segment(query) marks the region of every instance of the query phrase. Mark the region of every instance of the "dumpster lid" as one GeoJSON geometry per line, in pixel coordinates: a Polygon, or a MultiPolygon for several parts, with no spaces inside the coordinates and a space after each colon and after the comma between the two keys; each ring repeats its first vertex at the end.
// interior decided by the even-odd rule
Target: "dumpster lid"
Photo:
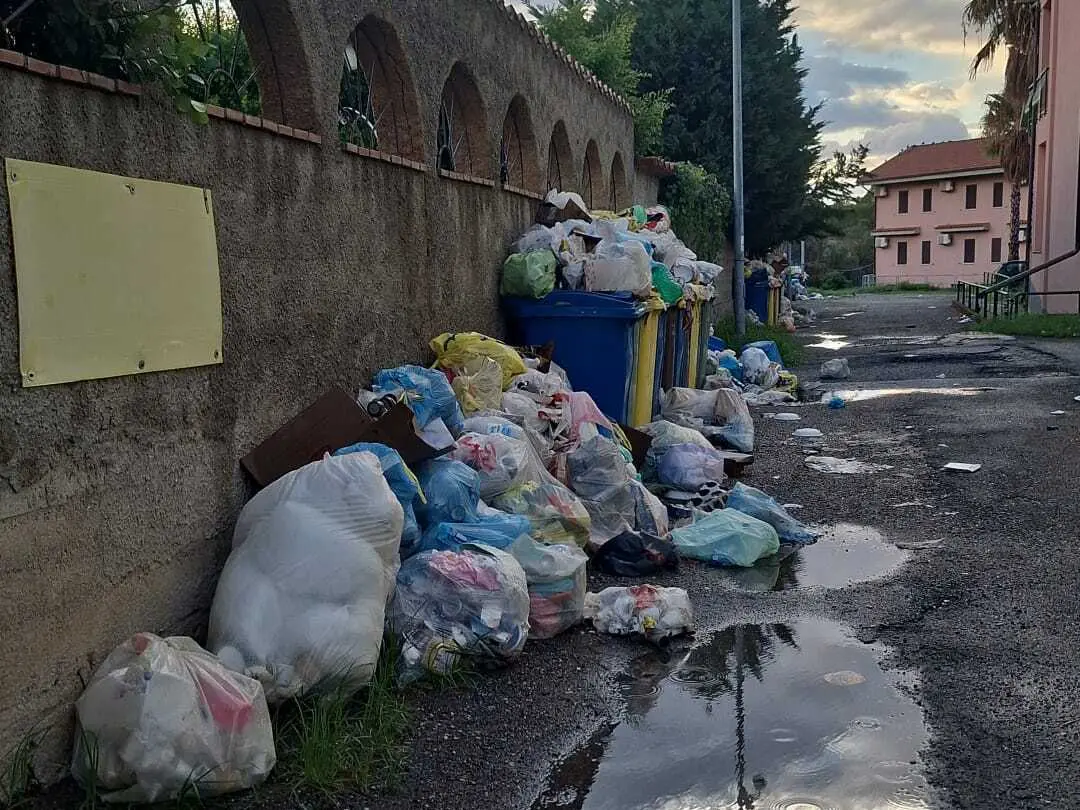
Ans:
{"type": "Polygon", "coordinates": [[[556,290],[541,299],[507,297],[503,299],[503,307],[514,317],[589,317],[615,319],[637,319],[645,315],[646,307],[644,303],[636,299],[628,292],[605,293],[561,290],[556,290]]]}

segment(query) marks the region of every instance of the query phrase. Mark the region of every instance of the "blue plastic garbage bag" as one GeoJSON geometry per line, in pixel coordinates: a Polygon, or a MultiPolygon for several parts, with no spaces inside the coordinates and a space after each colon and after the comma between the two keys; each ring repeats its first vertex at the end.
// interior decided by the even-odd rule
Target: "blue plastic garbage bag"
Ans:
{"type": "Polygon", "coordinates": [[[781,540],[786,543],[811,544],[816,542],[818,533],[807,527],[788,513],[777,501],[759,489],[738,483],[731,490],[727,500],[727,509],[734,509],[771,525],[777,532],[781,540]]]}
{"type": "Polygon", "coordinates": [[[475,521],[478,513],[477,506],[480,496],[480,477],[476,470],[464,463],[447,457],[440,457],[421,463],[417,469],[417,476],[427,503],[417,504],[416,514],[424,528],[440,523],[469,523],[475,521]]]}
{"type": "Polygon", "coordinates": [[[403,508],[404,519],[400,550],[403,559],[416,552],[421,533],[414,508],[420,499],[421,491],[416,478],[398,453],[388,446],[376,443],[358,443],[335,451],[332,455],[337,456],[361,452],[371,452],[379,458],[384,477],[403,508]]]}
{"type": "Polygon", "coordinates": [[[757,560],[778,553],[780,543],[776,530],[769,524],[733,509],[721,509],[701,516],[692,525],[671,531],[671,539],[680,555],[720,566],[751,567],[757,560]]]}
{"type": "Polygon", "coordinates": [[[730,355],[721,355],[718,360],[719,368],[728,370],[731,374],[733,379],[739,382],[743,382],[743,369],[741,364],[737,358],[730,355]]]}
{"type": "Polygon", "coordinates": [[[421,428],[425,427],[436,418],[441,418],[455,437],[463,431],[463,416],[456,396],[446,376],[442,372],[413,365],[406,365],[380,371],[373,376],[373,388],[376,393],[384,394],[404,390],[409,407],[413,412],[421,428]]]}
{"type": "Polygon", "coordinates": [[[505,551],[523,535],[529,535],[531,525],[528,519],[519,515],[500,514],[502,515],[481,516],[469,523],[444,523],[434,524],[424,531],[420,541],[421,551],[439,550],[459,551],[466,544],[479,544],[505,551]]]}
{"type": "Polygon", "coordinates": [[[723,482],[727,480],[724,470],[724,456],[712,447],[707,448],[696,444],[677,444],[667,449],[657,462],[656,473],[659,483],[681,490],[694,492],[707,482],[723,482]]]}

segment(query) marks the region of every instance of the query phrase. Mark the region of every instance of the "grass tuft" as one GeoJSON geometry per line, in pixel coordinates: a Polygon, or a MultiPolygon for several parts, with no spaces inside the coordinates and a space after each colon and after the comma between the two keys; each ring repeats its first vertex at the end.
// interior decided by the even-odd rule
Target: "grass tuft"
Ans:
{"type": "Polygon", "coordinates": [[[33,756],[45,733],[38,729],[31,729],[0,761],[0,808],[7,810],[18,807],[38,785],[33,772],[33,756]]]}
{"type": "Polygon", "coordinates": [[[1052,315],[1037,313],[1028,313],[1012,318],[1000,318],[983,320],[969,327],[975,331],[1015,336],[1047,337],[1054,338],[1080,338],[1080,315],[1052,315]]]}
{"type": "Polygon", "coordinates": [[[403,742],[409,719],[404,696],[395,686],[394,671],[397,655],[396,645],[386,638],[371,682],[359,693],[350,697],[339,690],[305,696],[289,703],[279,712],[277,739],[279,767],[282,777],[296,789],[309,789],[331,796],[350,789],[365,790],[375,785],[393,782],[403,771],[406,753],[403,742]]]}
{"type": "Polygon", "coordinates": [[[742,339],[737,338],[734,317],[720,320],[714,327],[714,335],[724,340],[730,348],[738,352],[745,344],[765,340],[773,340],[777,345],[786,368],[800,365],[804,360],[806,352],[802,344],[798,342],[792,334],[779,327],[757,326],[747,323],[746,334],[742,339]]]}

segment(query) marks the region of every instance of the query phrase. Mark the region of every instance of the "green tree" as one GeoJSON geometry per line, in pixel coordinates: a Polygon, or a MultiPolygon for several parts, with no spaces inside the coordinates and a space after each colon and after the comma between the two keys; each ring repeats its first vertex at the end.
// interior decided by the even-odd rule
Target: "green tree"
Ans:
{"type": "MultiPolygon", "coordinates": [[[[813,199],[811,175],[821,161],[819,108],[807,105],[802,95],[806,70],[801,65],[802,51],[792,24],[792,0],[743,0],[745,192],[748,254],[760,255],[779,242],[828,229],[825,202],[813,199]]],[[[633,66],[644,74],[643,91],[672,87],[672,106],[664,128],[664,155],[672,160],[694,162],[724,180],[732,176],[732,118],[730,101],[732,88],[731,17],[729,0],[668,0],[664,3],[639,1],[633,4],[639,16],[633,41],[633,66]]]]}
{"type": "Polygon", "coordinates": [[[663,199],[670,210],[673,229],[686,244],[690,246],[702,260],[720,262],[723,256],[727,229],[730,223],[731,197],[727,188],[720,179],[703,168],[689,163],[676,164],[676,174],[666,182],[662,192],[663,199]]]}
{"type": "Polygon", "coordinates": [[[811,236],[806,239],[807,265],[813,284],[826,287],[846,287],[858,283],[860,276],[869,273],[874,263],[875,253],[871,234],[874,226],[875,202],[873,195],[867,194],[858,199],[836,205],[831,213],[833,232],[823,236],[811,236]]]}
{"type": "Polygon", "coordinates": [[[973,78],[980,70],[990,67],[1003,47],[1008,51],[1003,91],[987,97],[983,124],[984,136],[988,139],[990,155],[1000,159],[1006,178],[1012,186],[1011,200],[1009,260],[1019,259],[1019,236],[1021,224],[1021,187],[1031,182],[1030,171],[1032,144],[1027,115],[1029,89],[1035,81],[1038,68],[1038,50],[1037,35],[1040,4],[1031,0],[969,0],[963,12],[964,33],[976,32],[983,37],[983,43],[973,59],[971,73],[973,78]]]}
{"type": "Polygon", "coordinates": [[[634,116],[636,149],[639,154],[657,154],[663,143],[663,122],[670,103],[670,91],[658,87],[642,93],[640,86],[646,75],[631,66],[631,46],[637,20],[633,7],[624,0],[601,0],[596,4],[583,0],[562,0],[551,10],[536,10],[544,31],[601,80],[626,99],[634,116]]]}

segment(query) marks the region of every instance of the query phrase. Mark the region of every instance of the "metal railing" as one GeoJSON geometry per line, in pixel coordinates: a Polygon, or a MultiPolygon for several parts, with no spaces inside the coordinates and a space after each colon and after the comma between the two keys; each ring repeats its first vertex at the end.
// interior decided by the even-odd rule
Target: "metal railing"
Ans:
{"type": "Polygon", "coordinates": [[[1046,68],[1032,84],[1024,112],[1031,122],[1038,121],[1047,114],[1049,103],[1049,68],[1046,68]]]}
{"type": "Polygon", "coordinates": [[[1080,254],[1080,245],[1071,251],[1042,264],[1012,276],[1004,276],[1000,274],[985,274],[984,284],[959,281],[956,286],[957,294],[957,304],[976,315],[995,317],[1014,317],[1029,310],[1030,297],[1077,296],[1077,310],[1080,314],[1080,290],[1068,290],[1041,292],[1031,292],[1029,280],[1032,276],[1050,269],[1080,254]]]}

